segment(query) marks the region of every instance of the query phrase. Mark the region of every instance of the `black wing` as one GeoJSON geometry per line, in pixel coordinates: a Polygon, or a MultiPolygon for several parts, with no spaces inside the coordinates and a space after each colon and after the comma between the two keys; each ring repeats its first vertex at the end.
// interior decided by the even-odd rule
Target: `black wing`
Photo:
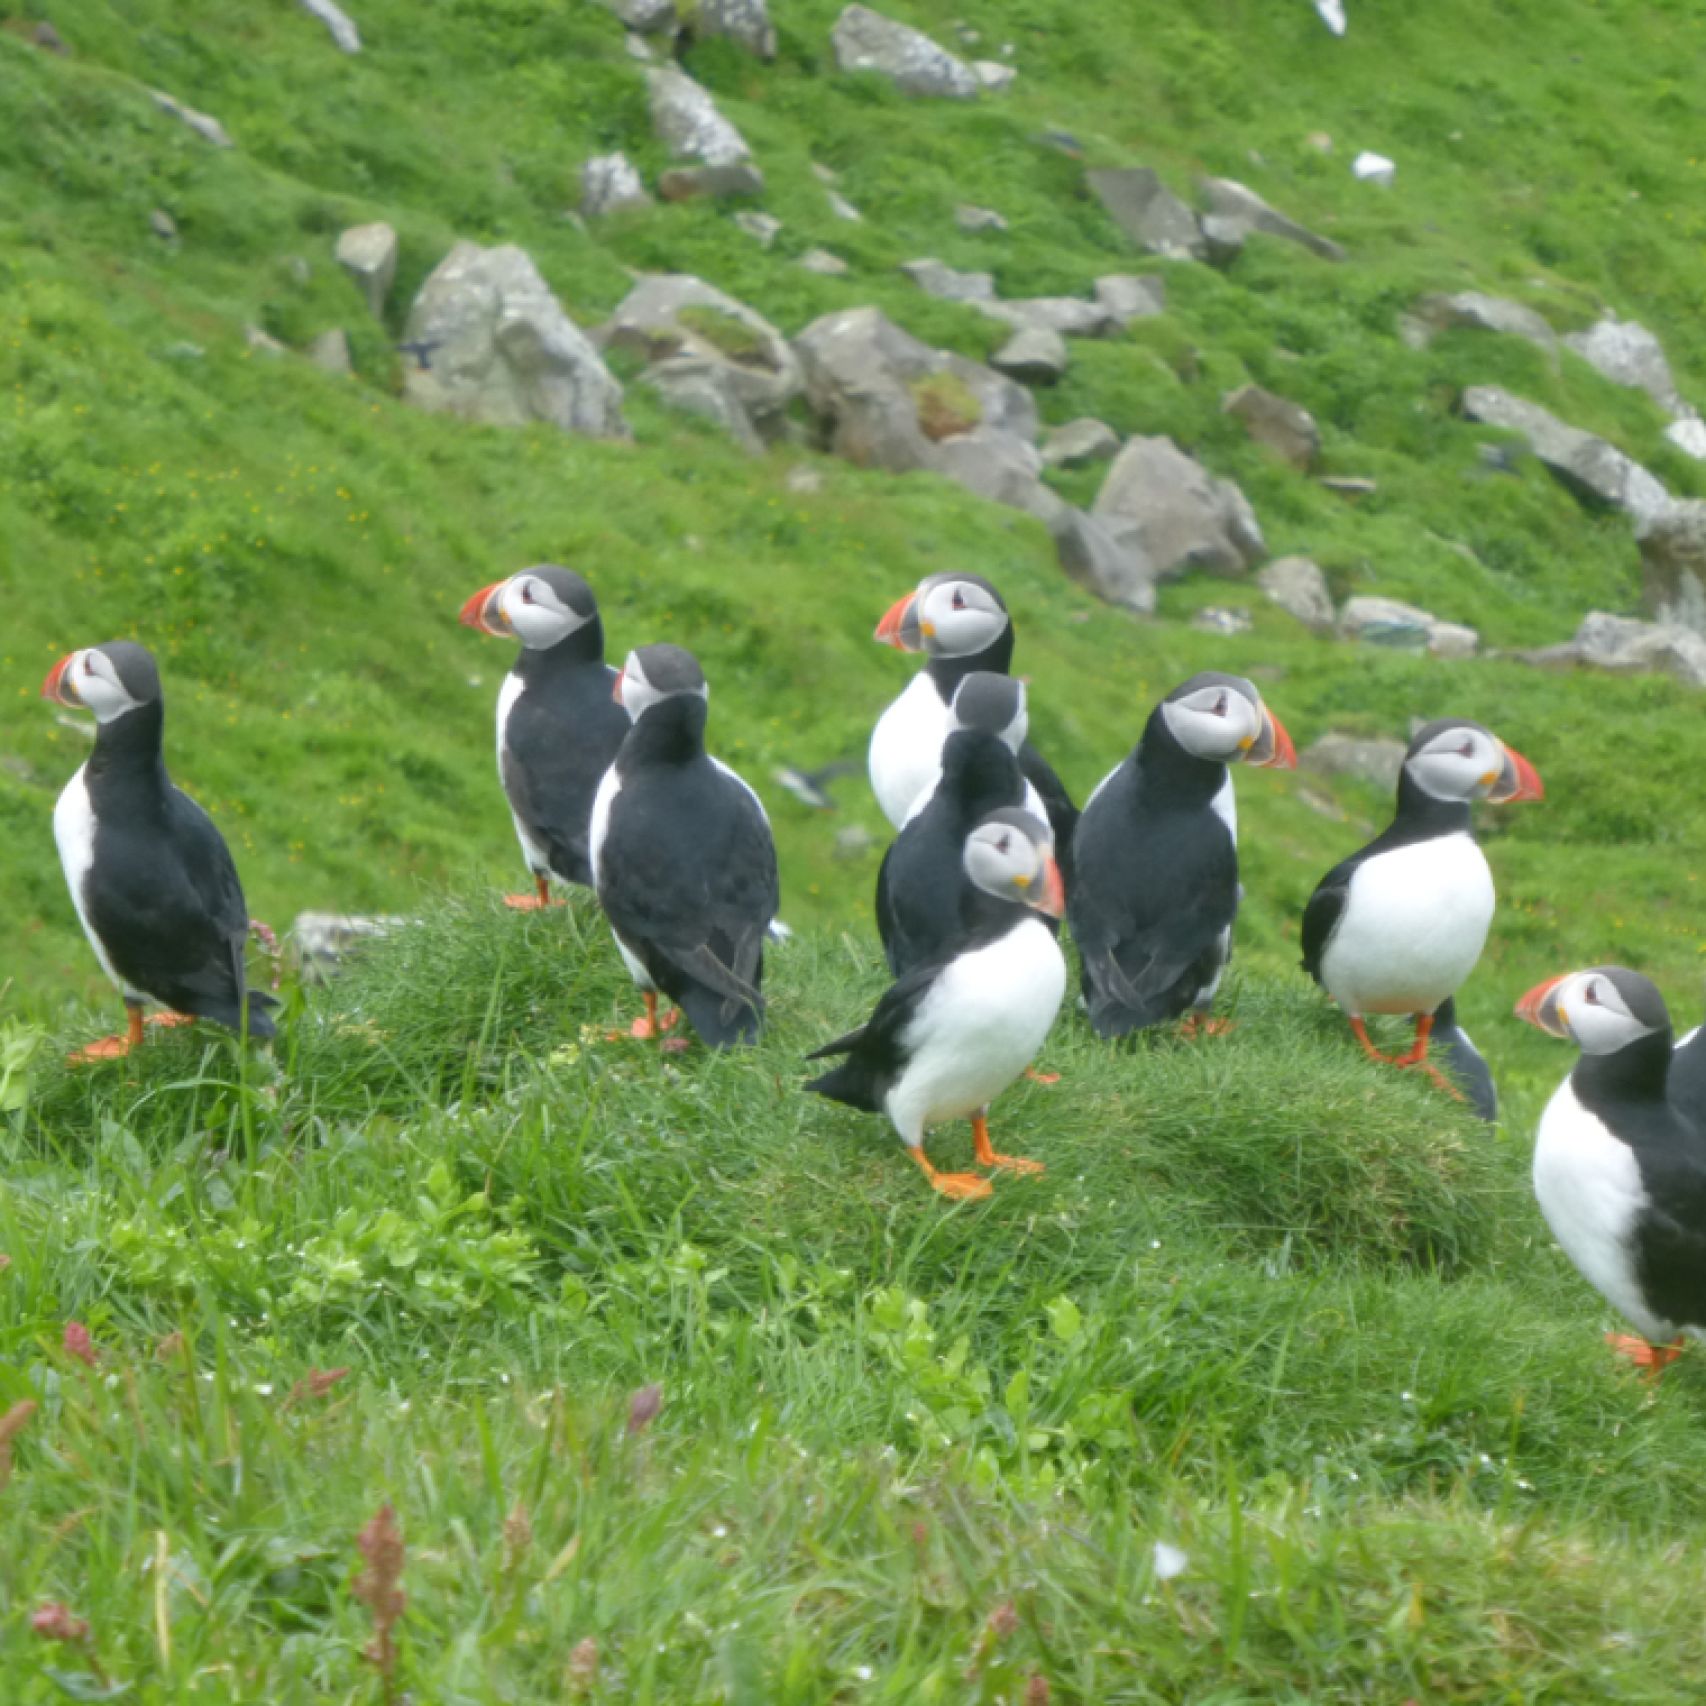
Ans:
{"type": "Polygon", "coordinates": [[[1322,958],[1344,912],[1352,878],[1363,857],[1358,854],[1334,867],[1320,882],[1306,905],[1302,922],[1302,968],[1320,985],[1322,958]]]}
{"type": "Polygon", "coordinates": [[[1043,801],[1053,835],[1057,861],[1064,884],[1070,892],[1074,867],[1073,841],[1080,813],[1057,774],[1032,744],[1027,740],[1018,753],[1020,769],[1043,801]]]}
{"type": "Polygon", "coordinates": [[[1706,1130],[1706,1025],[1702,1025],[1673,1054],[1667,1081],[1667,1095],[1672,1105],[1698,1125],[1706,1130]]]}
{"type": "Polygon", "coordinates": [[[841,1064],[806,1084],[805,1089],[867,1112],[882,1112],[883,1099],[907,1062],[902,1038],[923,997],[940,974],[946,961],[939,958],[910,969],[886,990],[865,1024],[806,1055],[810,1061],[845,1055],[841,1064]]]}

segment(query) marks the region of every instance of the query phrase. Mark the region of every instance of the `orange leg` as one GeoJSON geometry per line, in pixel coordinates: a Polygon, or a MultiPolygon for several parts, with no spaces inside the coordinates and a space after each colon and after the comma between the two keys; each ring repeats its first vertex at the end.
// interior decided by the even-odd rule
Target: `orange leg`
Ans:
{"type": "Polygon", "coordinates": [[[1046,1073],[1040,1072],[1033,1066],[1027,1066],[1024,1075],[1026,1079],[1044,1086],[1050,1086],[1059,1082],[1061,1077],[1060,1073],[1046,1073]]]}
{"type": "Polygon", "coordinates": [[[1351,1030],[1367,1056],[1372,1060],[1385,1064],[1392,1064],[1390,1058],[1382,1054],[1373,1044],[1368,1034],[1364,1020],[1360,1017],[1350,1017],[1349,1023],[1351,1030]]]}
{"type": "Polygon", "coordinates": [[[150,1015],[143,1021],[148,1027],[175,1028],[195,1023],[193,1015],[164,1011],[150,1015]]]}
{"type": "Polygon", "coordinates": [[[563,899],[553,899],[550,893],[548,877],[535,875],[536,894],[505,894],[504,899],[505,905],[515,910],[528,911],[545,909],[566,904],[563,899]]]}
{"type": "Polygon", "coordinates": [[[1432,1015],[1424,1013],[1416,1016],[1415,1040],[1409,1052],[1395,1059],[1392,1063],[1402,1069],[1418,1067],[1440,1088],[1459,1101],[1467,1100],[1463,1092],[1440,1069],[1427,1059],[1428,1046],[1434,1021],[1432,1015]]]}
{"type": "Polygon", "coordinates": [[[1041,1174],[1045,1171],[1044,1164],[1030,1159],[1006,1156],[993,1150],[988,1132],[986,1116],[980,1113],[972,1118],[975,1157],[979,1165],[1009,1170],[1022,1174],[1041,1174]]]}
{"type": "Polygon", "coordinates": [[[1664,1369],[1681,1355],[1686,1343],[1685,1339],[1680,1337],[1664,1345],[1655,1345],[1638,1336],[1608,1333],[1605,1337],[1615,1354],[1630,1361],[1643,1371],[1648,1379],[1656,1382],[1661,1376],[1664,1369]]]}
{"type": "Polygon", "coordinates": [[[660,1020],[657,1011],[658,1002],[656,992],[643,990],[642,997],[645,1008],[644,1015],[634,1020],[626,1033],[615,1031],[607,1033],[607,1040],[620,1040],[625,1036],[638,1040],[657,1040],[677,1025],[681,1017],[679,1009],[673,1008],[660,1020]]]}
{"type": "Polygon", "coordinates": [[[122,1036],[116,1035],[100,1038],[67,1056],[67,1065],[77,1065],[124,1057],[133,1049],[141,1045],[144,1036],[142,1006],[126,1001],[127,1033],[122,1036]]]}
{"type": "Polygon", "coordinates": [[[921,1146],[915,1147],[908,1145],[908,1153],[923,1172],[934,1190],[952,1200],[976,1200],[992,1195],[992,1186],[988,1181],[974,1174],[940,1172],[931,1165],[921,1146]]]}
{"type": "Polygon", "coordinates": [[[1217,1037],[1226,1035],[1235,1028],[1234,1021],[1221,1017],[1210,1017],[1205,1014],[1193,1011],[1181,1021],[1178,1034],[1182,1041],[1195,1041],[1205,1037],[1217,1037]]]}

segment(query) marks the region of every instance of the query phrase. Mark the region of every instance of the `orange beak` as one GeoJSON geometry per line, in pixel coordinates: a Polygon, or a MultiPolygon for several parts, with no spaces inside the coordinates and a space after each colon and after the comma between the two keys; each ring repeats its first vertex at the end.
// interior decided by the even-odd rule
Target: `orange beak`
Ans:
{"type": "Polygon", "coordinates": [[[1251,751],[1247,762],[1257,767],[1268,767],[1289,770],[1296,768],[1297,760],[1296,750],[1290,736],[1278,718],[1263,705],[1264,726],[1263,733],[1251,751]]]}
{"type": "Polygon", "coordinates": [[[507,582],[499,581],[483,588],[466,601],[461,610],[459,619],[461,624],[484,633],[505,638],[510,631],[499,612],[488,616],[488,606],[494,602],[495,596],[507,582]]]}
{"type": "Polygon", "coordinates": [[[1035,904],[1039,910],[1051,917],[1059,919],[1065,911],[1066,899],[1063,880],[1057,862],[1051,855],[1045,861],[1043,877],[1043,895],[1035,904]]]}
{"type": "Polygon", "coordinates": [[[918,650],[918,645],[910,643],[906,628],[907,618],[917,595],[910,591],[890,607],[877,625],[873,637],[877,642],[886,644],[900,650],[918,650]]]}
{"type": "Polygon", "coordinates": [[[1557,992],[1570,974],[1565,973],[1538,984],[1521,997],[1515,1008],[1515,1015],[1552,1036],[1567,1037],[1564,1021],[1558,1010],[1557,992]]]}
{"type": "Polygon", "coordinates": [[[77,654],[71,653],[59,660],[48,672],[40,692],[43,697],[67,706],[81,707],[83,702],[76,694],[73,684],[64,679],[77,654]]]}
{"type": "Polygon", "coordinates": [[[1544,799],[1544,788],[1539,774],[1531,762],[1513,748],[1506,746],[1505,751],[1505,765],[1498,781],[1486,797],[1493,803],[1507,803],[1525,801],[1538,801],[1544,799]]]}

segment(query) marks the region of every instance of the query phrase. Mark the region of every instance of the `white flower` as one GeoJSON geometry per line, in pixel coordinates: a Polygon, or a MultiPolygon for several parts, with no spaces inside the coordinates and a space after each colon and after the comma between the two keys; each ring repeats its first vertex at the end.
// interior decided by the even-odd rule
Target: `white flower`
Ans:
{"type": "Polygon", "coordinates": [[[1188,1555],[1182,1550],[1164,1541],[1157,1540],[1153,1547],[1153,1561],[1156,1578],[1160,1581],[1169,1581],[1185,1572],[1189,1564],[1188,1555]]]}

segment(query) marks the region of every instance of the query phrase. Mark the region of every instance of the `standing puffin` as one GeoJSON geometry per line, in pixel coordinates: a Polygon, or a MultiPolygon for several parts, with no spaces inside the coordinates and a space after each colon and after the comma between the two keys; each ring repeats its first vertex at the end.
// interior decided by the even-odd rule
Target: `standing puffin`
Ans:
{"type": "Polygon", "coordinates": [[[1242,892],[1238,879],[1234,792],[1228,766],[1238,762],[1289,769],[1297,762],[1292,742],[1250,681],[1232,675],[1206,671],[1185,681],[1156,706],[1131,754],[1096,787],[1079,820],[1074,843],[1074,878],[1068,893],[1068,920],[1082,960],[1082,988],[1093,1028],[1110,1039],[1187,1015],[1185,1035],[1198,1035],[1229,956],[1232,927],[1242,892]]]}
{"type": "Polygon", "coordinates": [[[1435,1010],[1462,985],[1478,961],[1492,918],[1495,897],[1491,871],[1471,832],[1471,801],[1512,802],[1544,798],[1540,777],[1530,762],[1477,722],[1445,718],[1425,725],[1414,737],[1402,762],[1394,821],[1381,835],[1326,874],[1307,904],[1302,923],[1303,968],[1341,1006],[1359,1043],[1371,1058],[1403,1067],[1419,1066],[1452,1094],[1459,1093],[1426,1058],[1435,1010]],[[1410,1052],[1396,1059],[1379,1054],[1365,1030],[1365,1014],[1413,1015],[1416,1038],[1410,1052]]]}
{"type": "Polygon", "coordinates": [[[651,1039],[674,1024],[673,1015],[658,1023],[657,992],[675,1001],[703,1042],[717,1048],[755,1040],[763,1020],[763,945],[779,901],[778,867],[769,822],[756,793],[731,768],[706,754],[704,739],[710,691],[697,659],[679,646],[657,643],[630,652],[614,691],[633,723],[597,792],[591,818],[591,865],[596,889],[627,967],[643,994],[646,1011],[630,1034],[651,1039]]]}
{"type": "Polygon", "coordinates": [[[866,1024],[815,1051],[807,1058],[847,1057],[805,1088],[862,1111],[885,1113],[934,1189],[953,1200],[986,1197],[992,1186],[976,1174],[938,1172],[923,1151],[926,1128],[946,1120],[971,1118],[977,1164],[1031,1174],[1043,1171],[1040,1163],[994,1152],[987,1129],[987,1105],[1024,1072],[1047,1036],[1065,991],[1066,966],[1049,919],[1059,918],[1065,898],[1045,822],[1011,808],[992,813],[966,839],[962,855],[965,874],[998,904],[973,932],[946,952],[907,971],[884,993],[866,1024]]]}
{"type": "Polygon", "coordinates": [[[164,709],[159,673],[152,655],[137,643],[117,641],[73,652],[55,665],[44,681],[42,695],[64,706],[90,709],[98,720],[93,752],[60,794],[54,813],[55,837],[74,906],[98,961],[122,993],[128,1017],[127,1034],[100,1039],[72,1056],[72,1062],[122,1057],[143,1041],[143,1003],[154,1000],[167,1010],[148,1022],[170,1026],[205,1017],[261,1040],[274,1037],[273,996],[247,989],[243,957],[251,920],[228,846],[207,814],[168,779],[162,752],[164,709]]]}
{"type": "MultiPolygon", "coordinates": [[[[930,576],[885,612],[873,638],[903,651],[924,651],[929,661],[879,719],[871,739],[868,762],[873,789],[882,810],[894,827],[901,828],[921,792],[932,784],[949,726],[949,709],[961,678],[975,671],[1009,674],[1014,645],[1012,623],[1004,603],[989,581],[971,574],[945,573],[930,576]]],[[[1070,883],[1070,844],[1077,813],[1068,793],[1050,766],[1027,740],[1018,752],[1022,771],[1041,796],[1070,883]]]]}
{"type": "Polygon", "coordinates": [[[1579,1046],[1581,1057],[1541,1114],[1533,1162],[1533,1184],[1542,1213],[1565,1252],[1589,1283],[1639,1330],[1640,1338],[1607,1335],[1614,1349],[1657,1375],[1683,1348],[1679,1334],[1706,1338],[1706,1120],[1677,1106],[1670,1082],[1675,1069],[1670,1018],[1662,995],[1648,979],[1624,968],[1607,966],[1553,978],[1524,994],[1515,1011],[1532,1025],[1579,1046]]]}
{"type": "Polygon", "coordinates": [[[918,801],[878,868],[875,902],[877,922],[890,972],[897,976],[952,944],[992,908],[1004,906],[975,885],[965,873],[963,855],[967,836],[987,815],[1003,807],[1024,808],[1040,819],[1046,815],[1039,796],[1021,773],[1016,755],[1026,738],[1025,684],[1008,676],[979,671],[963,677],[955,693],[936,782],[918,801]]]}
{"type": "Polygon", "coordinates": [[[550,906],[549,880],[592,886],[588,839],[593,797],[631,723],[613,696],[616,672],[604,663],[602,623],[594,596],[579,574],[548,563],[525,569],[474,594],[461,608],[461,624],[486,634],[519,639],[522,648],[499,693],[496,712],[498,769],[524,856],[536,883],[535,894],[505,895],[507,905],[525,911],[550,906]]]}

